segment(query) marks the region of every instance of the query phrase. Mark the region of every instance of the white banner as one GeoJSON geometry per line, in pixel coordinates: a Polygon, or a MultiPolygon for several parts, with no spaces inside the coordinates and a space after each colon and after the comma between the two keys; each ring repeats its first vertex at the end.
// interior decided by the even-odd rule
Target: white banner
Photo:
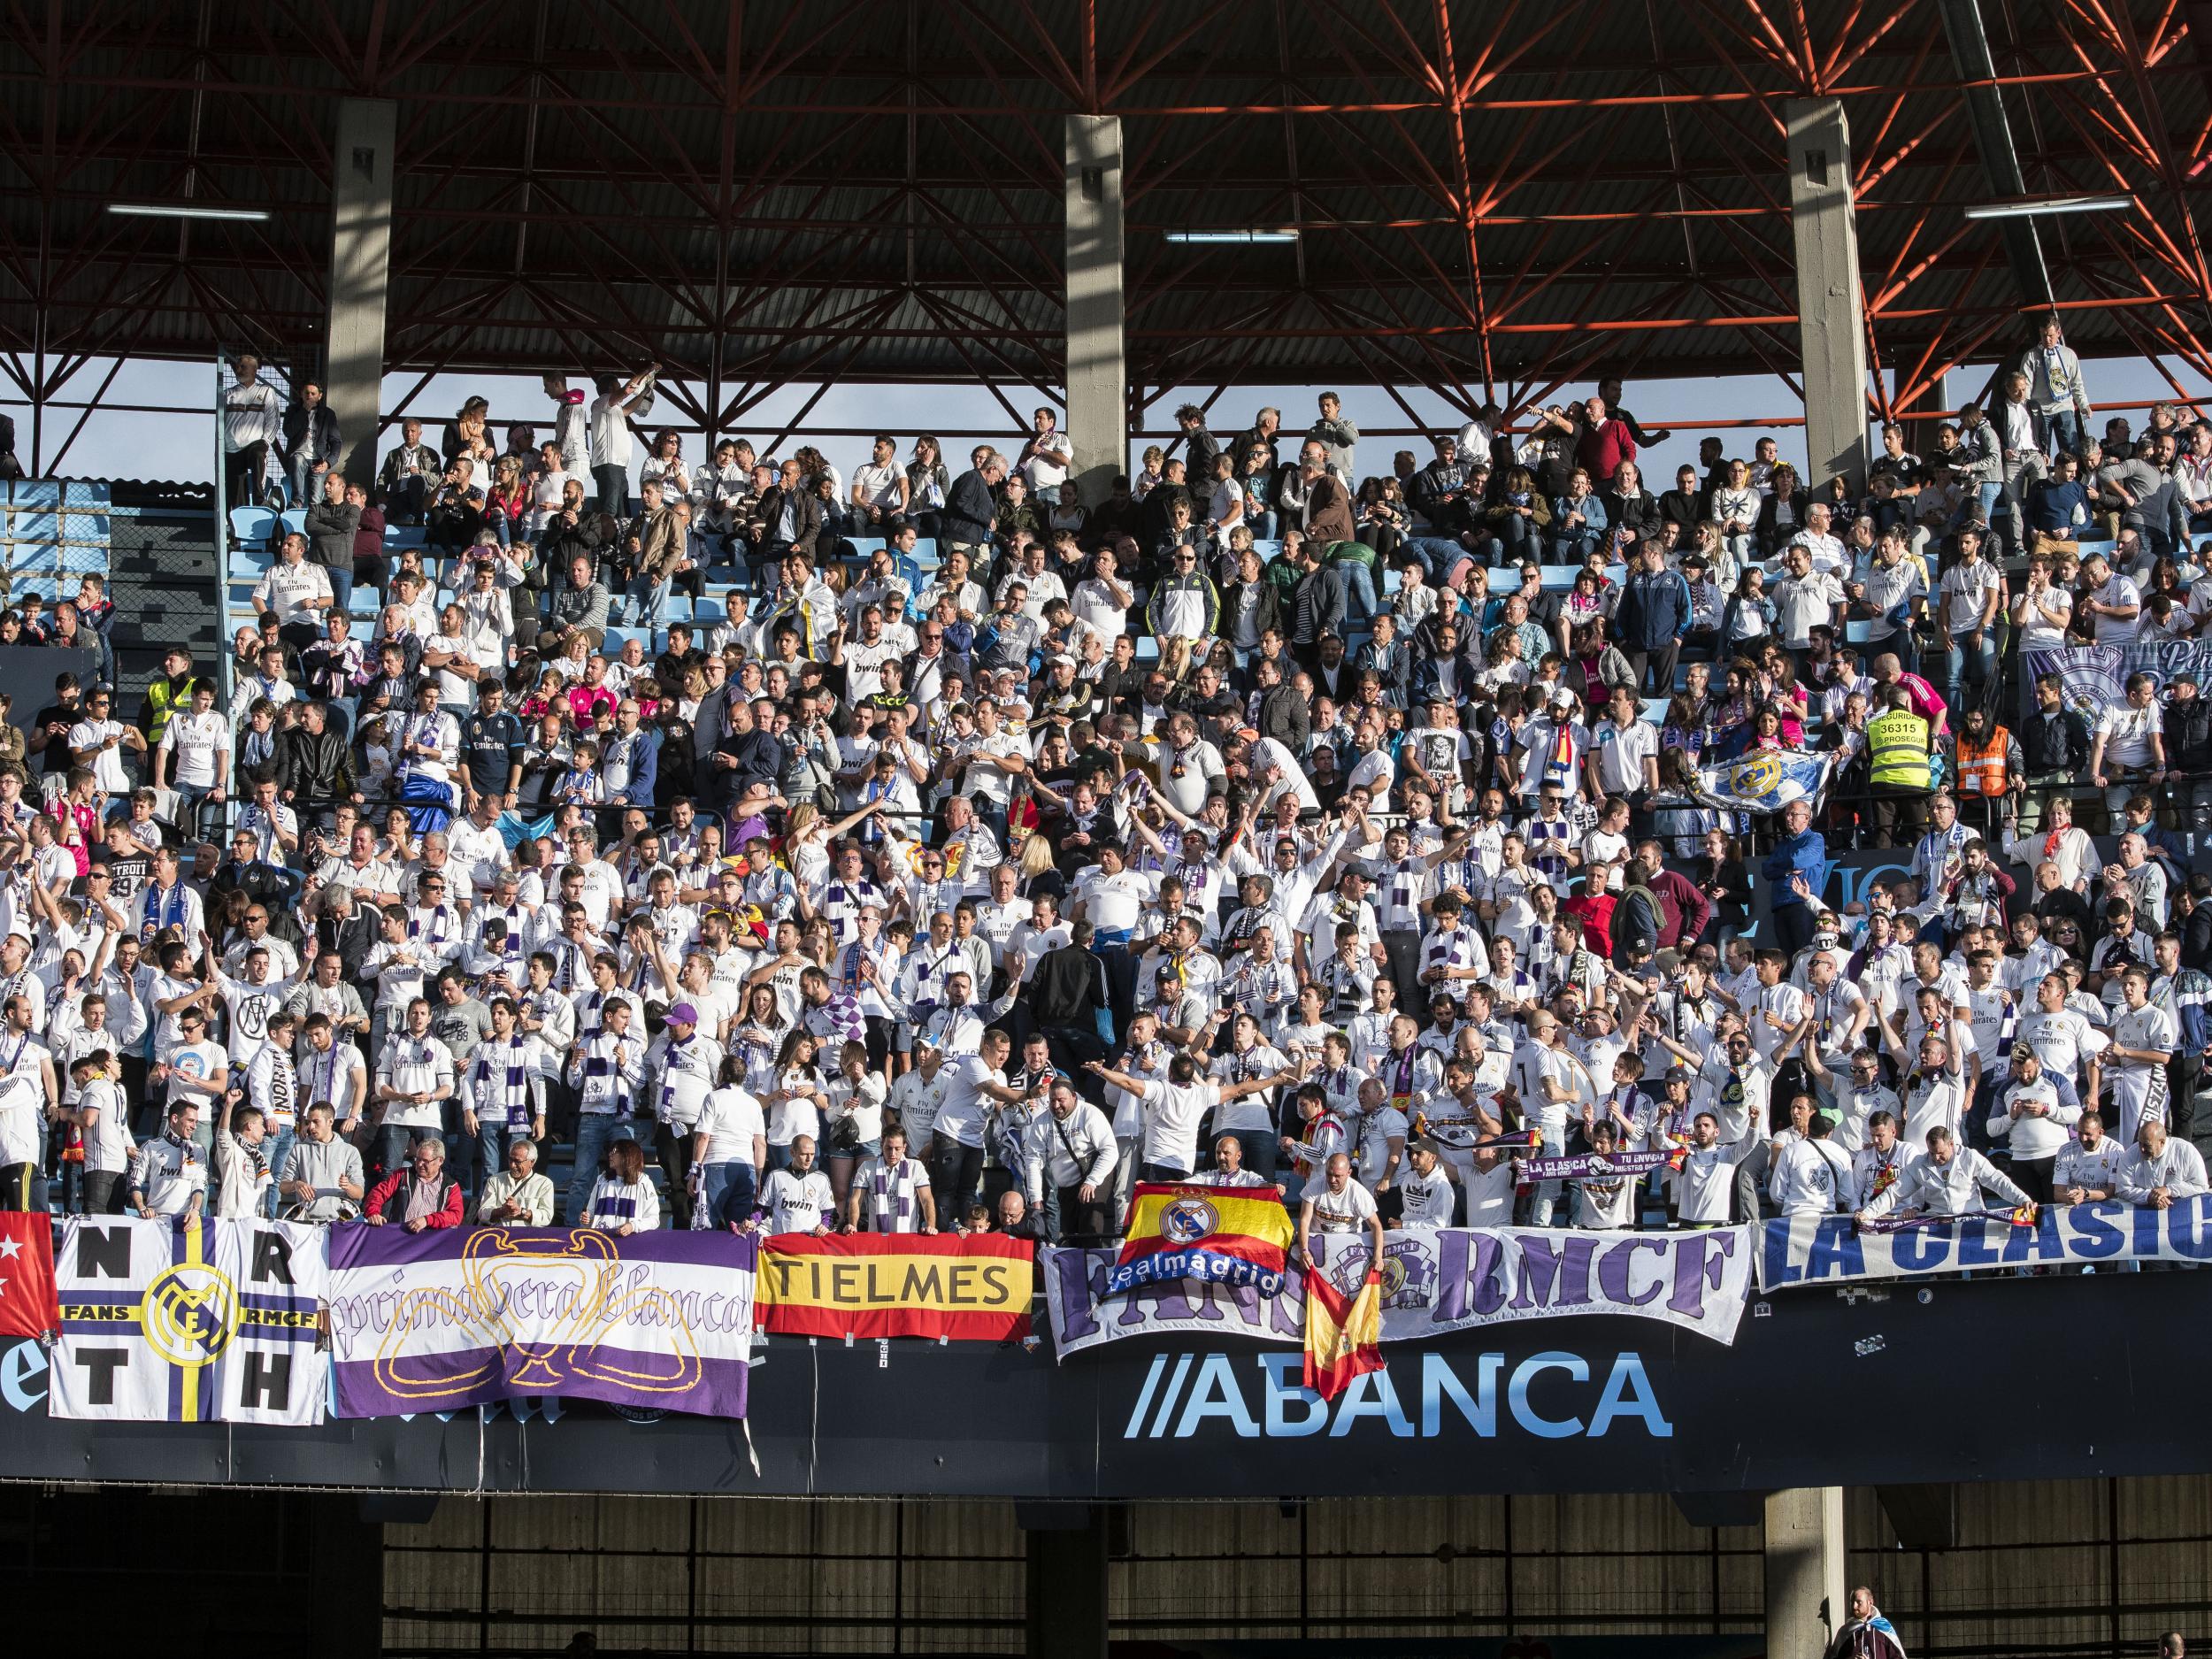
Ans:
{"type": "Polygon", "coordinates": [[[2112,1266],[2120,1263],[2156,1261],[2198,1263],[2212,1263],[2212,1194],[2180,1200],[2164,1210],[2117,1200],[2041,1207],[2033,1225],[2015,1225],[2002,1214],[1928,1222],[1893,1232],[1862,1232],[1847,1216],[1803,1216],[1765,1222],[1757,1266],[1758,1285],[1765,1292],[1794,1286],[1912,1278],[1939,1273],[2070,1265],[2112,1266]]]}
{"type": "MultiPolygon", "coordinates": [[[[1468,1328],[1566,1316],[1608,1314],[1658,1319],[1732,1345],[1750,1286],[1753,1234],[1748,1227],[1660,1233],[1587,1232],[1526,1228],[1406,1229],[1386,1234],[1381,1340],[1417,1340],[1468,1328]]],[[[1115,1251],[1047,1248],[1041,1252],[1055,1343],[1059,1356],[1121,1338],[1183,1333],[1232,1334],[1293,1344],[1302,1342],[1303,1277],[1296,1266],[1287,1269],[1281,1294],[1265,1298],[1251,1289],[1185,1279],[1108,1297],[1104,1286],[1115,1251]]],[[[1364,1235],[1332,1235],[1316,1240],[1323,1271],[1348,1293],[1365,1276],[1371,1250],[1364,1235]]]]}
{"type": "Polygon", "coordinates": [[[62,1332],[53,1356],[52,1416],[66,1418],[187,1422],[212,1420],[311,1426],[323,1421],[329,1355],[321,1340],[320,1305],[326,1289],[326,1230],[310,1225],[250,1220],[173,1221],[136,1217],[74,1217],[65,1222],[55,1263],[62,1332]]]}

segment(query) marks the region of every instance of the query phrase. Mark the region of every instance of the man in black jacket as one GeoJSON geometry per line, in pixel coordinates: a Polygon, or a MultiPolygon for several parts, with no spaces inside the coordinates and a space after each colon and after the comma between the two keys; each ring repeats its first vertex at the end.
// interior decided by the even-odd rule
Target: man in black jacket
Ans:
{"type": "Polygon", "coordinates": [[[940,554],[955,549],[968,551],[972,565],[980,570],[991,557],[993,532],[997,514],[996,491],[1007,476],[1007,461],[997,450],[986,449],[978,452],[977,465],[954,480],[940,514],[940,554]]]}
{"type": "Polygon", "coordinates": [[[291,488],[291,500],[295,505],[309,505],[323,498],[323,480],[339,476],[333,465],[343,442],[336,419],[326,401],[323,387],[314,381],[303,382],[297,396],[281,416],[281,434],[291,488]]]}
{"type": "Polygon", "coordinates": [[[1216,462],[1221,452],[1220,445],[1207,429],[1205,411],[1195,404],[1185,404],[1177,410],[1176,419],[1181,432],[1187,477],[1206,480],[1213,479],[1216,462]]]}
{"type": "Polygon", "coordinates": [[[764,782],[772,789],[780,786],[790,762],[788,748],[781,739],[758,726],[753,704],[733,698],[728,703],[728,732],[714,748],[711,773],[716,786],[718,809],[726,813],[749,785],[764,782]]]}
{"type": "Polygon", "coordinates": [[[1203,521],[1197,498],[1188,480],[1191,475],[1186,464],[1179,458],[1169,458],[1163,465],[1163,482],[1153,487],[1140,504],[1140,544],[1148,561],[1172,523],[1174,503],[1180,500],[1191,507],[1193,524],[1203,521]]]}
{"type": "Polygon", "coordinates": [[[327,707],[318,700],[303,703],[299,723],[281,733],[276,741],[275,771],[283,796],[303,824],[327,826],[334,822],[336,804],[355,793],[349,749],[345,740],[328,728],[327,707]]]}
{"type": "Polygon", "coordinates": [[[1134,660],[1134,640],[1125,634],[1116,638],[1108,661],[1094,684],[1098,706],[1108,710],[1121,709],[1139,695],[1151,671],[1134,660]]]}
{"type": "Polygon", "coordinates": [[[1299,661],[1310,668],[1317,661],[1322,637],[1333,634],[1340,639],[1348,611],[1344,577],[1336,567],[1321,563],[1322,542],[1310,539],[1300,547],[1302,573],[1292,594],[1290,645],[1299,661]]]}
{"type": "Polygon", "coordinates": [[[2166,761],[2165,777],[2177,808],[2185,808],[2185,822],[2198,833],[2212,830],[2212,701],[2201,696],[2195,672],[2185,669],[2176,672],[2168,682],[2169,697],[2162,720],[2166,761]]]}
{"type": "Polygon", "coordinates": [[[1030,975],[1026,995],[1030,1013],[1039,1032],[1047,1040],[1053,1066],[1095,1105],[1102,1099],[1102,1085],[1082,1067],[1085,1061],[1106,1058],[1106,1046],[1098,1033],[1097,1014],[1108,1006],[1104,971],[1090,948],[1095,929],[1088,920],[1074,923],[1070,943],[1043,953],[1030,975]]]}
{"type": "Polygon", "coordinates": [[[1256,728],[1261,736],[1278,740],[1294,753],[1302,753],[1311,732],[1311,706],[1309,695],[1286,680],[1282,665],[1262,659],[1256,668],[1256,680],[1260,696],[1256,728]]]}
{"type": "Polygon", "coordinates": [[[314,925],[315,955],[334,954],[342,964],[342,978],[357,986],[362,982],[366,961],[381,940],[381,912],[376,905],[357,903],[349,884],[318,888],[318,916],[314,925]]]}
{"type": "Polygon", "coordinates": [[[2035,685],[2037,705],[2023,720],[2018,733],[2027,785],[2020,808],[2019,834],[2026,837],[2040,827],[2050,799],[2069,791],[2088,760],[2092,741],[2082,714],[2066,703],[2062,680],[2055,672],[2039,676],[2035,685]]]}
{"type": "Polygon", "coordinates": [[[761,495],[741,532],[752,572],[752,591],[764,593],[774,588],[773,573],[792,552],[804,553],[811,561],[823,526],[821,503],[812,490],[805,486],[800,464],[795,459],[786,460],[773,483],[766,481],[769,470],[764,465],[755,468],[755,480],[761,495]]]}
{"type": "Polygon", "coordinates": [[[1458,456],[1456,437],[1441,434],[1434,440],[1435,458],[1413,479],[1409,493],[1409,503],[1443,537],[1455,538],[1462,532],[1475,527],[1475,501],[1468,493],[1468,468],[1458,456]]]}

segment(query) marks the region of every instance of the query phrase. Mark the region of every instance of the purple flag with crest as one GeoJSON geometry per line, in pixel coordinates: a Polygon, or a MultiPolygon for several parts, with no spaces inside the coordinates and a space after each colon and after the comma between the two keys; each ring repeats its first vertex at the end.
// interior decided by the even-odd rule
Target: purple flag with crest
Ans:
{"type": "Polygon", "coordinates": [[[745,1416],[758,1240],[726,1233],[663,1231],[624,1236],[586,1229],[493,1227],[411,1233],[357,1224],[330,1229],[329,1303],[337,1416],[370,1417],[443,1411],[517,1397],[552,1396],[733,1418],[745,1416]]]}

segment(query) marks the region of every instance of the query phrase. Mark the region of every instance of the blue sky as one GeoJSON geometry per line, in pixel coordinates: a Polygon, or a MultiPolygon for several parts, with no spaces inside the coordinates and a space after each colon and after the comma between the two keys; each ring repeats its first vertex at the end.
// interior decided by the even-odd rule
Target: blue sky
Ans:
{"type": "MultiPolygon", "coordinates": [[[[807,415],[801,433],[828,427],[883,428],[908,442],[918,431],[931,431],[956,457],[981,438],[1004,439],[1011,425],[989,391],[970,385],[896,387],[861,385],[830,389],[807,415]]],[[[63,470],[71,476],[207,481],[214,465],[212,421],[200,417],[104,409],[91,413],[65,457],[63,470]]],[[[1798,400],[1773,376],[1632,382],[1625,400],[1646,426],[1671,426],[1672,440],[1644,457],[1647,476],[1666,480],[1678,465],[1694,460],[1705,421],[1795,413],[1798,400]]],[[[457,373],[435,378],[410,405],[432,432],[471,394],[488,396],[497,419],[521,419],[545,426],[551,409],[534,373],[512,377],[457,373]]],[[[212,399],[213,371],[206,365],[142,360],[124,363],[105,396],[115,403],[180,404],[212,399]]],[[[1311,419],[1317,387],[1233,387],[1215,403],[1211,425],[1217,433],[1242,430],[1263,403],[1281,406],[1286,426],[1301,431],[1311,419]]],[[[2171,396],[2171,384],[2149,363],[2116,361],[2086,365],[2093,401],[2128,402],[2171,396]]],[[[1402,427],[1409,423],[1394,399],[1377,387],[1340,386],[1348,416],[1365,428],[1402,427]]],[[[810,384],[786,388],[751,413],[742,434],[763,444],[800,410],[815,388],[810,384]]],[[[1402,436],[1361,445],[1362,473],[1386,471],[1390,449],[1411,447],[1425,463],[1426,445],[1402,436]]],[[[845,472],[867,456],[865,437],[813,437],[812,441],[845,472]]],[[[1404,399],[1440,430],[1459,424],[1440,398],[1418,388],[1403,389],[1404,399]]],[[[1147,427],[1169,428],[1176,403],[1206,395],[1188,388],[1167,394],[1147,412],[1147,427]]],[[[82,411],[52,409],[47,417],[47,454],[51,457],[82,411]]],[[[109,365],[96,358],[61,395],[81,400],[97,388],[109,365]]],[[[1988,371],[1980,366],[1952,377],[1953,403],[1978,392],[1988,371]]],[[[31,461],[28,408],[0,402],[18,423],[19,452],[27,466],[31,461]]],[[[1801,427],[1777,427],[1782,457],[1804,463],[1801,427]]],[[[2178,365],[2170,365],[2183,385],[2197,396],[2212,395],[2212,387],[2178,365]]],[[[396,405],[415,377],[391,375],[386,380],[386,407],[396,405]]],[[[1731,453],[1749,455],[1755,432],[1723,432],[1731,453]]],[[[1033,392],[1010,387],[1007,396],[1019,409],[1033,405],[1033,392]]],[[[685,453],[696,460],[701,441],[688,436],[685,453]]]]}

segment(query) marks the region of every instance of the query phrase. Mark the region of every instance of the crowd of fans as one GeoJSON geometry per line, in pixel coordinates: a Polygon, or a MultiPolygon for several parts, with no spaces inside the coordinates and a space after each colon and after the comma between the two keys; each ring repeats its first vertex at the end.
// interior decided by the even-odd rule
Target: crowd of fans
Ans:
{"type": "Polygon", "coordinates": [[[1302,436],[1271,407],[1226,440],[1186,407],[1176,445],[1087,496],[1054,411],[961,462],[885,435],[847,477],[811,446],[769,457],[733,439],[697,460],[647,427],[653,371],[577,391],[550,378],[551,436],[517,426],[496,449],[482,400],[337,472],[342,419],[311,385],[287,408],[242,361],[225,416],[233,497],[258,503],[279,471],[306,517],[273,550],[224,677],[173,651],[127,721],[119,688],[65,679],[0,766],[0,1188],[15,1206],[287,1216],[418,1227],[491,1223],[1010,1232],[1047,1240],[1112,1237],[1136,1179],[1274,1187],[1312,1227],[1709,1225],[1782,1212],[1927,1213],[2111,1196],[2160,1206],[2207,1190],[2189,1122],[2206,1051],[2212,887],[2189,855],[2212,807],[2212,708],[2186,678],[2142,680],[2087,722],[2056,680],[2020,683],[2022,649],[2187,636],[2212,610],[2192,537],[2212,527],[2212,431],[2167,408],[2091,439],[2082,373],[2053,327],[1917,457],[1890,427],[1864,492],[1715,442],[1654,496],[1617,381],[1510,434],[1492,411],[1371,477],[1333,395],[1302,436]],[[1767,749],[1835,755],[1828,794],[1755,819],[1702,803],[1696,769],[1767,749]],[[1829,852],[1858,838],[1904,866],[1832,907],[1829,852]],[[1579,1175],[1527,1162],[1580,1151],[1642,1156],[1579,1175]]]}

